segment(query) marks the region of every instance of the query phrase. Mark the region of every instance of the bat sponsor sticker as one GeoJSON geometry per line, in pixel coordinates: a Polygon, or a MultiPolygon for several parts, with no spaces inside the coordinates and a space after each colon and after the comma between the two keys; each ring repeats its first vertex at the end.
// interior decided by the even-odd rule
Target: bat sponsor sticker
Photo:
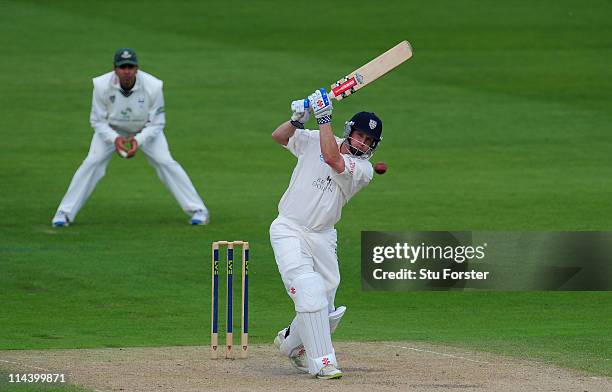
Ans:
{"type": "Polygon", "coordinates": [[[337,96],[350,89],[356,85],[357,83],[356,79],[353,77],[344,82],[332,89],[333,92],[335,96],[337,96]]]}

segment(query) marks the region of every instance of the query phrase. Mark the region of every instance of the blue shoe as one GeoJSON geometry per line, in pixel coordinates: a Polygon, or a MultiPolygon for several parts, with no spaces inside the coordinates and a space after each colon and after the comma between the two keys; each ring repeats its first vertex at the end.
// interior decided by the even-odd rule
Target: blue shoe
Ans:
{"type": "Polygon", "coordinates": [[[66,213],[62,211],[58,211],[55,215],[52,220],[52,226],[55,227],[64,227],[69,226],[70,221],[66,213]]]}
{"type": "Polygon", "coordinates": [[[190,220],[190,224],[193,225],[207,225],[209,222],[209,217],[208,213],[203,211],[204,210],[198,210],[196,211],[195,211],[190,220]]]}

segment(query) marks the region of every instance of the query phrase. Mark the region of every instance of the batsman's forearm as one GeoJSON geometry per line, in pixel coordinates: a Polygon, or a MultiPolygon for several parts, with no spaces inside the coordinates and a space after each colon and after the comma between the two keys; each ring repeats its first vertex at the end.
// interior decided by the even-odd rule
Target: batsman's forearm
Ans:
{"type": "Polygon", "coordinates": [[[288,121],[281,124],[272,134],[272,138],[278,143],[284,146],[286,146],[289,140],[293,135],[295,133],[296,127],[292,125],[290,121],[288,121]]]}
{"type": "Polygon", "coordinates": [[[320,132],[320,143],[321,151],[325,160],[332,159],[335,157],[340,157],[340,155],[336,141],[330,124],[322,124],[319,126],[320,132]]]}
{"type": "Polygon", "coordinates": [[[331,125],[328,123],[319,125],[320,135],[320,146],[324,161],[334,169],[338,172],[344,171],[344,161],[340,153],[335,137],[334,137],[331,125]]]}

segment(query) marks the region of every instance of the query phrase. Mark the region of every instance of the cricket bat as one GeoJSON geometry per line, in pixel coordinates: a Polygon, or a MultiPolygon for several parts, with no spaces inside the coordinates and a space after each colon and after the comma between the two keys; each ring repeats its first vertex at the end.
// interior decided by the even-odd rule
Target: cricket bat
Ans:
{"type": "MultiPolygon", "coordinates": [[[[331,85],[331,89],[328,93],[329,98],[341,100],[376,80],[395,68],[412,57],[413,53],[411,45],[408,41],[403,41],[392,48],[331,85]]],[[[308,99],[305,99],[305,107],[309,107],[308,99]]]]}

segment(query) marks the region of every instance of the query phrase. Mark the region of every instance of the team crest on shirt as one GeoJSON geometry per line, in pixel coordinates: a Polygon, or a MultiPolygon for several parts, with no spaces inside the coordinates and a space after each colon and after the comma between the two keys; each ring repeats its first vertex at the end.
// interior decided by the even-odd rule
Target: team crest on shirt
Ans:
{"type": "Polygon", "coordinates": [[[128,121],[130,118],[131,112],[132,114],[132,109],[128,107],[120,112],[122,116],[122,120],[128,121]]]}
{"type": "Polygon", "coordinates": [[[115,95],[113,95],[109,97],[110,102],[113,103],[114,103],[115,99],[115,95]]]}
{"type": "Polygon", "coordinates": [[[377,124],[377,121],[371,119],[369,122],[369,126],[372,130],[376,128],[377,124]]]}

